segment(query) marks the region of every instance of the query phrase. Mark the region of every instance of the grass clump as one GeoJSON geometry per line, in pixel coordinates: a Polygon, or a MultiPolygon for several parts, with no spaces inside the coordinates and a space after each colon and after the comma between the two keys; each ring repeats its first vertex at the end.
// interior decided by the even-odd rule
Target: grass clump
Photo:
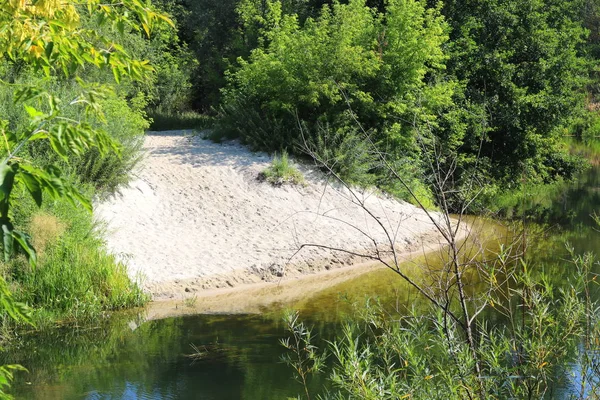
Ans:
{"type": "Polygon", "coordinates": [[[287,183],[295,184],[297,185],[305,183],[303,174],[292,164],[290,162],[287,152],[283,151],[279,156],[276,152],[273,158],[271,164],[268,168],[261,172],[260,177],[273,185],[281,185],[287,183]]]}

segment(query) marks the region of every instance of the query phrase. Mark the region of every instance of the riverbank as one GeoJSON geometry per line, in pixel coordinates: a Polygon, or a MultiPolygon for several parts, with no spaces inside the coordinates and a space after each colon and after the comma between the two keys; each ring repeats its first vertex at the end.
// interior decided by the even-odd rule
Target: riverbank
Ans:
{"type": "MultiPolygon", "coordinates": [[[[264,282],[241,285],[232,288],[210,289],[201,291],[189,297],[166,299],[160,299],[149,303],[145,309],[145,321],[190,315],[207,314],[261,314],[267,312],[273,312],[292,305],[297,305],[303,300],[316,295],[330,289],[334,289],[344,283],[370,274],[388,270],[382,263],[364,262],[353,265],[331,270],[325,270],[311,274],[300,275],[272,282],[264,282]]],[[[406,252],[398,255],[399,263],[403,264],[404,272],[408,269],[414,270],[418,274],[420,269],[416,263],[416,259],[424,256],[424,252],[435,257],[435,252],[442,249],[441,245],[429,244],[422,249],[406,252]]],[[[393,279],[398,278],[391,270],[389,276],[393,279]]]]}
{"type": "Polygon", "coordinates": [[[425,212],[411,205],[371,191],[354,192],[326,178],[318,169],[299,165],[306,184],[276,186],[259,179],[260,173],[269,166],[270,158],[267,154],[251,152],[237,142],[215,143],[182,131],[148,132],[144,143],[145,159],[131,184],[115,196],[96,206],[96,216],[106,222],[107,247],[127,264],[129,276],[140,284],[156,300],[189,298],[210,290],[236,287],[240,285],[277,282],[319,272],[350,266],[365,261],[359,254],[373,256],[378,251],[389,250],[392,242],[398,253],[422,252],[426,248],[439,246],[440,238],[425,212]],[[303,244],[316,244],[299,250],[303,244]]]}

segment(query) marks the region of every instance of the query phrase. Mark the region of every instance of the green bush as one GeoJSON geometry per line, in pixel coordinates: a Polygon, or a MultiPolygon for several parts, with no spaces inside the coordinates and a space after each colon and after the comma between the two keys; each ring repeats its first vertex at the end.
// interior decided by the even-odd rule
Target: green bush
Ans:
{"type": "Polygon", "coordinates": [[[287,152],[283,151],[280,156],[276,154],[273,157],[271,165],[261,173],[261,176],[268,182],[275,185],[280,185],[285,183],[300,184],[304,183],[304,178],[301,172],[290,163],[287,152]]]}
{"type": "MultiPolygon", "coordinates": [[[[95,128],[105,132],[121,147],[120,155],[113,152],[100,153],[97,148],[92,148],[72,158],[68,164],[55,154],[47,142],[35,142],[28,145],[29,155],[37,165],[56,165],[64,169],[66,174],[74,174],[82,183],[94,186],[100,195],[114,192],[118,186],[128,183],[130,172],[140,160],[140,150],[143,143],[143,135],[149,124],[143,109],[146,105],[143,95],[127,100],[120,96],[110,87],[98,86],[98,95],[103,97],[98,100],[103,113],[101,117],[94,115],[87,115],[83,110],[72,108],[65,111],[65,117],[78,121],[85,121],[95,128]]],[[[18,78],[20,82],[26,82],[40,89],[51,90],[62,103],[68,103],[76,99],[82,88],[76,81],[50,78],[34,78],[25,76],[18,78]]],[[[26,115],[24,108],[13,105],[13,89],[0,84],[0,107],[4,108],[5,114],[3,115],[16,130],[25,129],[26,115]]],[[[43,110],[45,105],[42,101],[35,105],[43,110]]]]}
{"type": "Polygon", "coordinates": [[[81,156],[74,159],[71,165],[74,173],[85,184],[92,184],[96,190],[96,194],[101,195],[113,193],[120,186],[129,182],[131,172],[142,158],[140,151],[143,144],[143,137],[145,130],[150,126],[141,110],[131,107],[126,100],[119,98],[115,95],[111,95],[110,97],[101,102],[105,117],[105,124],[101,121],[95,121],[96,125],[107,132],[121,147],[120,154],[110,153],[102,154],[96,149],[90,149],[81,156]]]}
{"type": "Polygon", "coordinates": [[[575,168],[562,145],[561,136],[570,133],[567,127],[582,114],[587,82],[597,62],[585,60],[585,41],[587,34],[580,18],[597,18],[591,2],[563,1],[493,0],[470,3],[467,7],[462,0],[445,0],[441,10],[451,27],[447,64],[448,72],[461,82],[466,104],[484,108],[489,116],[485,122],[489,129],[481,141],[478,136],[472,136],[461,149],[461,154],[489,158],[491,162],[488,172],[492,179],[508,187],[518,185],[524,172],[531,183],[548,182],[559,176],[569,178],[575,168]]]}
{"type": "Polygon", "coordinates": [[[319,124],[312,130],[304,123],[302,127],[303,139],[301,146],[306,147],[312,157],[316,159],[323,165],[329,167],[343,178],[346,182],[354,185],[369,186],[378,183],[376,157],[357,126],[347,126],[340,124],[336,125],[325,122],[319,124]]]}
{"type": "Polygon", "coordinates": [[[267,111],[263,112],[257,108],[248,97],[241,95],[233,98],[219,108],[211,138],[216,141],[239,138],[242,143],[248,145],[252,150],[273,152],[285,149],[293,150],[298,138],[298,127],[297,123],[292,124],[291,115],[289,119],[283,118],[267,111]]]}
{"type": "Polygon", "coordinates": [[[379,170],[367,166],[360,149],[351,149],[361,141],[355,117],[377,144],[385,148],[391,161],[411,159],[418,166],[419,150],[416,145],[415,124],[436,124],[433,114],[450,103],[454,83],[434,79],[442,69],[445,58],[441,47],[446,39],[445,24],[436,9],[428,9],[422,1],[389,1],[382,15],[367,6],[364,0],[353,0],[346,4],[335,3],[324,7],[317,18],[307,18],[301,26],[296,15],[283,15],[281,2],[269,0],[264,19],[263,46],[254,50],[247,60],[239,60],[239,68],[229,71],[229,85],[223,90],[224,104],[220,107],[215,133],[219,137],[237,137],[254,148],[269,151],[287,150],[302,155],[307,143],[326,159],[335,161],[333,169],[351,182],[372,181],[379,170]]]}

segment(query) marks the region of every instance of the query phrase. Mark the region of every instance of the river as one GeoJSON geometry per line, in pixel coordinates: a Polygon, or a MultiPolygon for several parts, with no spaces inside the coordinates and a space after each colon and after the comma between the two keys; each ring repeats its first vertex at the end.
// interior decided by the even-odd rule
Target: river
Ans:
{"type": "MultiPolygon", "coordinates": [[[[11,392],[18,399],[283,399],[297,396],[303,388],[292,379],[292,371],[279,361],[283,350],[278,340],[286,335],[281,318],[281,307],[268,312],[257,315],[198,315],[147,321],[144,311],[117,315],[94,326],[51,330],[21,337],[4,357],[4,361],[20,363],[29,369],[29,373],[18,373],[11,392]],[[203,357],[192,357],[198,350],[203,357]]],[[[568,262],[565,242],[569,242],[577,253],[600,250],[600,233],[595,230],[591,213],[600,211],[600,167],[596,166],[584,173],[576,183],[562,186],[547,198],[532,199],[528,209],[534,209],[537,223],[531,224],[539,237],[528,250],[537,267],[550,273],[559,284],[573,271],[568,262]]],[[[313,327],[320,341],[333,338],[341,320],[350,308],[349,303],[360,301],[368,295],[377,295],[386,302],[415,302],[416,295],[404,289],[390,271],[381,270],[351,280],[286,306],[299,309],[304,320],[313,327]]],[[[317,377],[310,382],[316,393],[325,383],[324,378],[317,377]]]]}

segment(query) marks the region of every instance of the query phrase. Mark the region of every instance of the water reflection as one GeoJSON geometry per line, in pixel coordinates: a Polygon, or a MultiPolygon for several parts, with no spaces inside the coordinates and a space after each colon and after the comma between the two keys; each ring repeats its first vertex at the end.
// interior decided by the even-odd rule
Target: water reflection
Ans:
{"type": "Polygon", "coordinates": [[[21,349],[12,349],[10,361],[18,361],[29,367],[30,374],[20,374],[13,388],[16,398],[31,399],[266,399],[280,399],[293,396],[301,389],[291,378],[290,371],[278,362],[281,352],[278,341],[284,334],[278,318],[255,316],[202,316],[178,318],[146,322],[133,332],[127,326],[127,320],[111,321],[106,327],[74,333],[55,332],[24,339],[21,349]],[[195,359],[189,357],[194,351],[191,345],[208,350],[203,357],[195,359]]]}

